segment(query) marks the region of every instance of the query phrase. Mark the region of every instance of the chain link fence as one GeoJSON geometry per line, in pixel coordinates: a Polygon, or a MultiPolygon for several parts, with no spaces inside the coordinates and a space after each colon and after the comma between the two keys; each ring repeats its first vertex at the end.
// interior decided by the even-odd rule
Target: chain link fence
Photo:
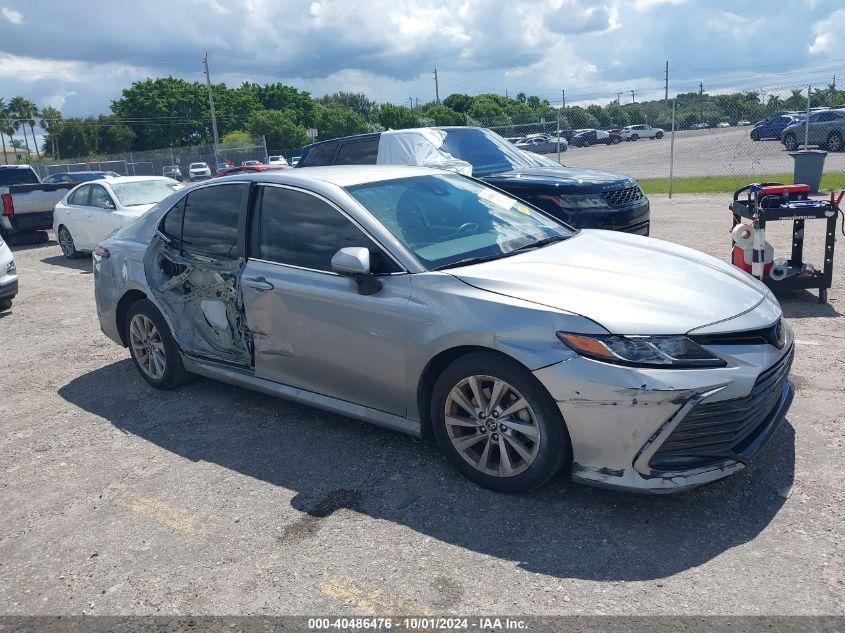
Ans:
{"type": "Polygon", "coordinates": [[[89,171],[112,171],[125,176],[146,175],[162,175],[167,171],[169,175],[174,173],[173,166],[178,167],[184,179],[188,178],[188,170],[191,163],[202,162],[208,164],[213,174],[227,166],[241,165],[244,161],[256,161],[266,164],[268,157],[267,149],[263,138],[258,138],[236,147],[220,145],[215,152],[214,144],[208,144],[176,147],[138,152],[130,152],[74,158],[57,161],[36,161],[31,163],[43,178],[55,173],[89,171]]]}
{"type": "Polygon", "coordinates": [[[842,183],[845,176],[845,92],[804,86],[715,95],[695,93],[681,94],[668,101],[622,104],[615,102],[602,106],[559,108],[555,117],[541,118],[531,115],[477,119],[467,116],[467,124],[489,128],[525,149],[558,159],[557,137],[568,139],[559,159],[564,165],[626,173],[639,180],[654,179],[656,188],[669,192],[670,180],[733,177],[742,177],[748,182],[765,179],[792,182],[793,159],[789,151],[806,147],[827,150],[824,174],[835,176],[830,182],[842,183]]]}

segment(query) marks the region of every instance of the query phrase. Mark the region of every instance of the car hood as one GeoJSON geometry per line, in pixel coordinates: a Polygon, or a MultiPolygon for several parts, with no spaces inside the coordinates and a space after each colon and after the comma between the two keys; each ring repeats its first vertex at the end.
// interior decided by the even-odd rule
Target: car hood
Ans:
{"type": "Polygon", "coordinates": [[[457,278],[474,287],[581,315],[601,325],[611,333],[649,335],[686,333],[694,329],[729,319],[752,309],[766,298],[768,291],[763,284],[735,267],[693,249],[650,238],[610,231],[584,230],[567,241],[497,260],[448,270],[457,278]]]}
{"type": "Polygon", "coordinates": [[[140,205],[128,207],[123,207],[121,210],[123,214],[136,218],[143,215],[152,208],[156,204],[147,204],[143,205],[140,205]]]}
{"type": "Polygon", "coordinates": [[[579,168],[560,166],[562,167],[528,167],[482,177],[483,181],[509,191],[529,191],[534,194],[545,193],[553,195],[557,193],[593,193],[611,191],[631,187],[636,185],[633,179],[626,175],[579,168]]]}

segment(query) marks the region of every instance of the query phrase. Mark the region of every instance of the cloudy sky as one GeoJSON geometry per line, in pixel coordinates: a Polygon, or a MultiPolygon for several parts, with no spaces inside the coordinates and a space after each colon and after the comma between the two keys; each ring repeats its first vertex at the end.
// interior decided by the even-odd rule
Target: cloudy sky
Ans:
{"type": "Polygon", "coordinates": [[[58,106],[67,116],[107,113],[109,102],[134,80],[170,74],[192,80],[202,79],[201,57],[208,51],[213,79],[235,86],[244,81],[281,81],[319,95],[340,90],[363,91],[379,101],[408,102],[409,97],[425,101],[434,98],[433,68],[438,67],[441,97],[453,92],[535,93],[557,105],[565,88],[568,103],[612,100],[617,92],[635,90],[639,99],[662,95],[664,61],[671,60],[671,91],[693,91],[702,80],[707,90],[828,82],[836,72],[845,86],[845,52],[838,50],[845,18],[842,0],[179,0],[53,0],[0,0],[0,97],[22,94],[42,105],[58,106]]]}

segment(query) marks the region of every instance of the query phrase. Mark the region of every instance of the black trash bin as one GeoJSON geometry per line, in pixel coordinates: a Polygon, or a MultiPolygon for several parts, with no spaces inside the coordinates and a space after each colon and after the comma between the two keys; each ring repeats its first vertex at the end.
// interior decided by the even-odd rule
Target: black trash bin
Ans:
{"type": "Polygon", "coordinates": [[[821,181],[825,159],[827,152],[822,150],[805,150],[807,149],[788,153],[794,158],[794,176],[793,182],[796,184],[808,184],[812,193],[818,193],[821,181]]]}

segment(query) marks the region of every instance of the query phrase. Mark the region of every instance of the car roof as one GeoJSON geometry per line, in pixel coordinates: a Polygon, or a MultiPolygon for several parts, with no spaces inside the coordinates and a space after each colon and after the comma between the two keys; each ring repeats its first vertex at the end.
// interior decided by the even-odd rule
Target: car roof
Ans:
{"type": "Polygon", "coordinates": [[[409,177],[452,173],[440,170],[411,166],[383,165],[344,165],[338,166],[305,167],[301,168],[256,172],[243,172],[224,177],[221,181],[229,178],[241,180],[246,179],[277,183],[300,184],[315,180],[344,187],[373,182],[409,177]]]}
{"type": "Polygon", "coordinates": [[[105,179],[101,179],[89,181],[82,184],[92,184],[96,183],[112,185],[148,181],[161,181],[170,180],[172,179],[162,176],[121,176],[117,177],[112,177],[105,179]]]}

